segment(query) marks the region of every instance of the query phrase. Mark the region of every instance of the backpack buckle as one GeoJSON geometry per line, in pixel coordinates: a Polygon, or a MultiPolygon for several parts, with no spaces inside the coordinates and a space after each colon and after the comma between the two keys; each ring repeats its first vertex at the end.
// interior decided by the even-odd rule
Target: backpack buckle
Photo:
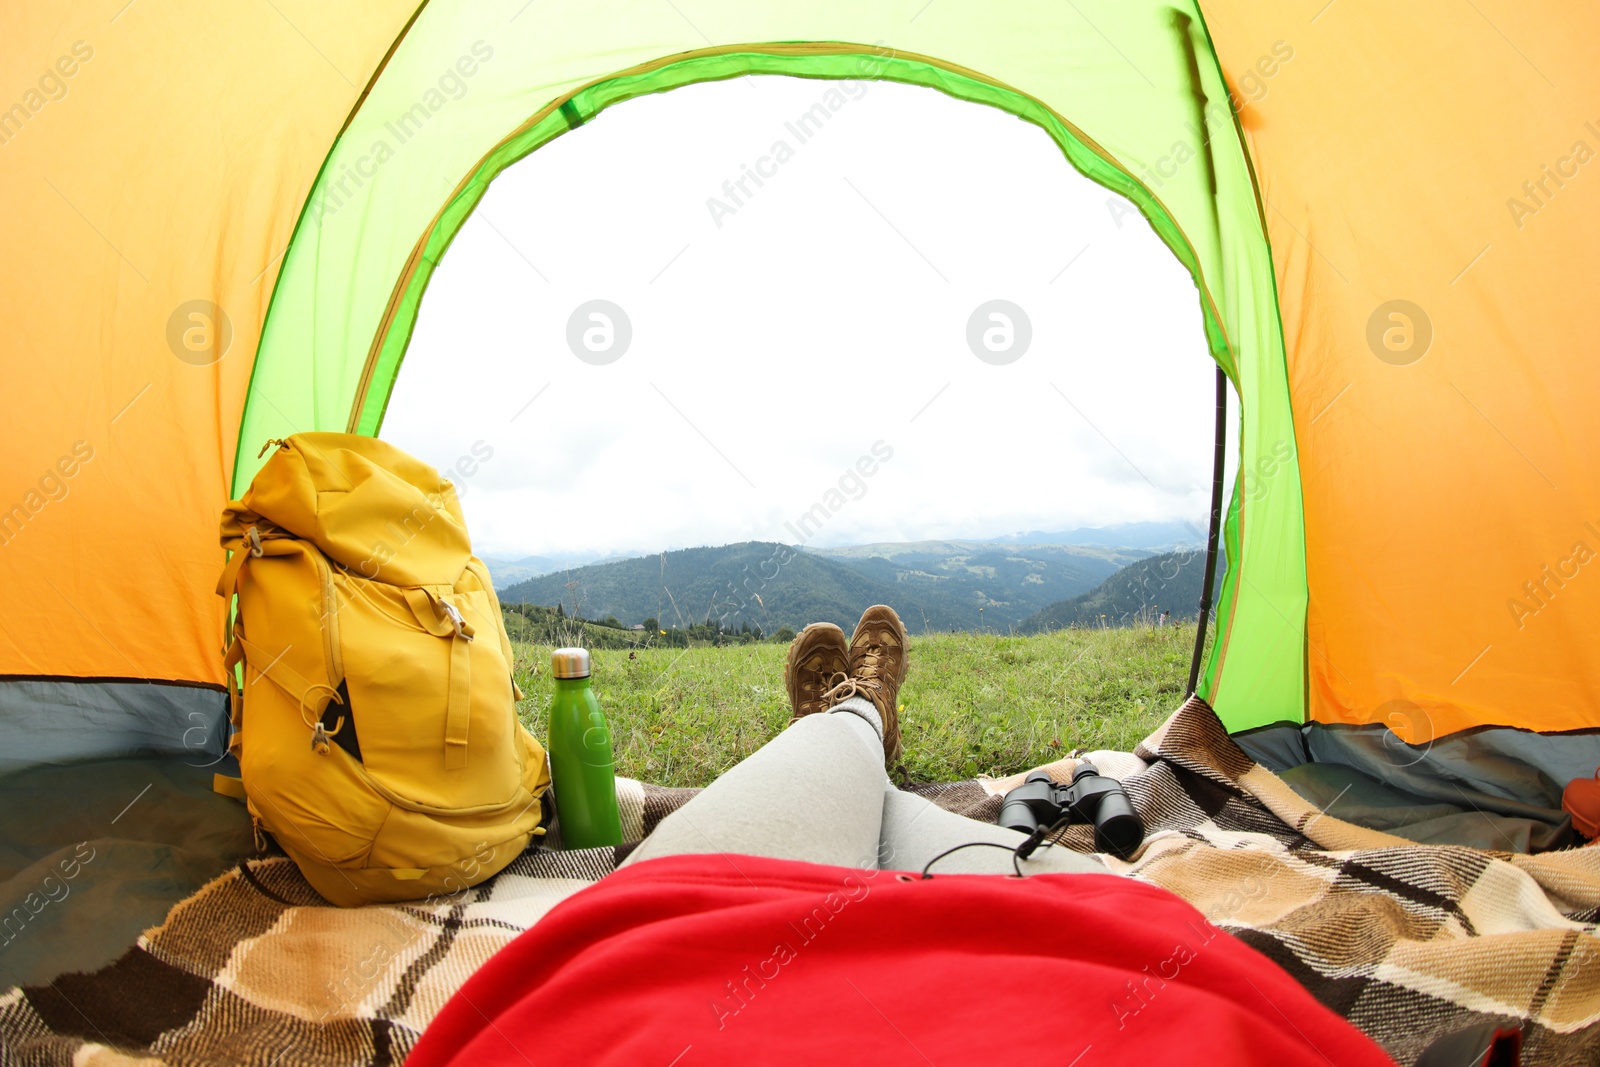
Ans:
{"type": "Polygon", "coordinates": [[[327,755],[330,750],[330,743],[329,736],[322,722],[317,720],[313,727],[313,733],[311,741],[311,749],[319,755],[327,755]]]}
{"type": "Polygon", "coordinates": [[[470,642],[474,639],[473,635],[467,631],[464,617],[458,609],[448,601],[441,599],[437,602],[452,623],[455,629],[455,636],[461,637],[470,642]]]}

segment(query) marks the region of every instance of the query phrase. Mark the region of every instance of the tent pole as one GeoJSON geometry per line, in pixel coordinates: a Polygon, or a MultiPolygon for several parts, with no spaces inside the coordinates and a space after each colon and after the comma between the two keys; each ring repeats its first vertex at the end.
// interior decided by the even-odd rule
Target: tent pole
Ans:
{"type": "Polygon", "coordinates": [[[1207,553],[1199,607],[1197,631],[1187,688],[1187,696],[1196,695],[1212,600],[1212,589],[1215,577],[1220,537],[1226,446],[1227,377],[1220,366],[1216,369],[1215,432],[1211,509],[1209,520],[1207,553]]]}

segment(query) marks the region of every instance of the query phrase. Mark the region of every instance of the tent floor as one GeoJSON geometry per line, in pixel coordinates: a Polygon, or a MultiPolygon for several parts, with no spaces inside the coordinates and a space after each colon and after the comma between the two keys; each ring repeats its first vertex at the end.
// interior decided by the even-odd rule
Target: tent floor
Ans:
{"type": "Polygon", "coordinates": [[[1501,852],[1534,853],[1581,844],[1562,805],[1563,787],[1575,777],[1588,777],[1600,763],[1600,734],[1547,735],[1502,728],[1467,731],[1418,746],[1406,745],[1385,727],[1312,726],[1277,726],[1233,736],[1242,750],[1279,776],[1307,801],[1343,820],[1426,844],[1451,844],[1501,852]]]}
{"type": "Polygon", "coordinates": [[[44,984],[63,972],[95,970],[119,957],[148,928],[160,924],[173,906],[256,850],[245,805],[212,792],[212,774],[217,771],[237,772],[230,759],[209,766],[214,757],[191,752],[178,755],[121,757],[33,767],[0,776],[0,990],[23,984],[44,984]]]}

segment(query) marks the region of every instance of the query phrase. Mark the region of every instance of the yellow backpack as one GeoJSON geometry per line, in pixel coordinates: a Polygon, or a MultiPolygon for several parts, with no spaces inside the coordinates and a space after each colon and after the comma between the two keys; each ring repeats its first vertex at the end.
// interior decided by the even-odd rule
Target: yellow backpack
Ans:
{"type": "MultiPolygon", "coordinates": [[[[455,490],[436,470],[379,439],[336,433],[305,433],[280,442],[245,494],[222,513],[221,542],[232,554],[216,589],[224,597],[238,594],[238,614],[226,660],[243,794],[256,825],[270,832],[321,895],[342,907],[457,893],[501,870],[544,830],[542,801],[550,782],[544,750],[518,721],[511,649],[487,569],[472,552],[455,490]]],[[[218,790],[240,795],[240,780],[218,778],[218,790]]]]}

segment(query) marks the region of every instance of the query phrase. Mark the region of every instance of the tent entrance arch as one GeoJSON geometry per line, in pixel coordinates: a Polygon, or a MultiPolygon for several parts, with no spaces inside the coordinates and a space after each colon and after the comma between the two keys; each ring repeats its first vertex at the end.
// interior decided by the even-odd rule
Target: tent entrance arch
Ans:
{"type": "Polygon", "coordinates": [[[606,108],[639,96],[708,81],[727,80],[753,74],[774,74],[805,78],[883,80],[933,88],[957,99],[990,106],[1040,126],[1081,174],[1134,202],[1172,251],[1197,280],[1209,347],[1221,367],[1233,374],[1231,349],[1213,297],[1198,278],[1199,265],[1192,243],[1163,204],[1089,137],[1041,103],[973,72],[954,68],[927,57],[898,56],[881,48],[838,43],[712,50],[669,59],[602,80],[544,108],[519,129],[495,146],[450,195],[409,257],[367,355],[346,432],[377,434],[416,320],[417,308],[434,269],[490,184],[503,171],[557,137],[588,122],[606,108]]]}
{"type": "MultiPolygon", "coordinates": [[[[493,180],[508,167],[619,102],[681,86],[763,73],[823,79],[894,81],[931,88],[960,100],[995,107],[1043,129],[1078,172],[1132,202],[1195,280],[1210,352],[1242,396],[1241,465],[1247,469],[1294,439],[1261,212],[1223,80],[1213,65],[1209,97],[1190,53],[1176,52],[1173,75],[1195,89],[1184,106],[1142,132],[1154,144],[1171,131],[1188,131],[1196,142],[1192,163],[1172,187],[1204,208],[1185,217],[1150,186],[1160,175],[1146,167],[1143,181],[1125,161],[1043,101],[988,76],[942,60],[860,43],[816,42],[707,48],[653,60],[574,88],[485,144],[443,199],[433,196],[425,226],[393,264],[381,307],[376,299],[382,276],[361,287],[364,226],[349,223],[381,217],[384,181],[422,153],[375,167],[351,130],[334,149],[300,220],[266,324],[241,428],[234,485],[241,492],[256,468],[256,442],[274,436],[285,421],[286,379],[309,374],[324,397],[349,396],[346,411],[316,398],[297,425],[377,434],[432,274],[493,180]],[[332,332],[325,328],[329,307],[346,312],[332,332]],[[331,333],[348,338],[339,350],[318,344],[331,333]],[[365,334],[349,309],[359,305],[372,332],[365,334]],[[326,242],[330,226],[341,236],[326,242]]],[[[1219,635],[1197,686],[1235,730],[1303,718],[1303,547],[1297,472],[1281,464],[1278,491],[1249,508],[1237,486],[1225,527],[1229,565],[1218,605],[1219,635]],[[1254,617],[1243,642],[1232,637],[1240,617],[1254,617]],[[1224,663],[1240,664],[1225,690],[1224,663]]]]}
{"type": "MultiPolygon", "coordinates": [[[[1172,518],[1172,547],[1205,547],[1216,377],[1192,277],[1129,203],[1064,164],[1059,147],[1034,125],[917,85],[760,75],[698,84],[630,100],[509,167],[495,179],[433,273],[382,424],[382,437],[445,468],[475,447],[493,454],[492,474],[456,477],[478,552],[497,563],[544,556],[543,569],[686,547],[764,540],[817,547],[1007,535],[1017,543],[1049,542],[1012,533],[1172,518]],[[824,488],[877,437],[908,462],[823,533],[810,512],[824,488]],[[998,295],[1015,302],[1030,322],[1026,359],[1001,369],[973,353],[969,311],[998,295]],[[599,296],[615,302],[629,324],[627,355],[599,370],[571,336],[576,310],[599,296]]],[[[966,620],[893,600],[915,630],[1009,629],[1043,606],[1037,577],[1005,593],[966,620]]],[[[1184,561],[1185,591],[1166,568],[1142,592],[1153,612],[1195,618],[1202,559],[1184,561]]],[[[673,615],[667,600],[621,605],[588,584],[583,613],[631,622],[673,615]]],[[[732,612],[726,624],[800,627],[805,619],[771,614],[769,589],[732,612]]],[[[1163,679],[1181,694],[1189,660],[1163,679]]],[[[561,592],[541,588],[525,598],[552,606],[561,592]]]]}

